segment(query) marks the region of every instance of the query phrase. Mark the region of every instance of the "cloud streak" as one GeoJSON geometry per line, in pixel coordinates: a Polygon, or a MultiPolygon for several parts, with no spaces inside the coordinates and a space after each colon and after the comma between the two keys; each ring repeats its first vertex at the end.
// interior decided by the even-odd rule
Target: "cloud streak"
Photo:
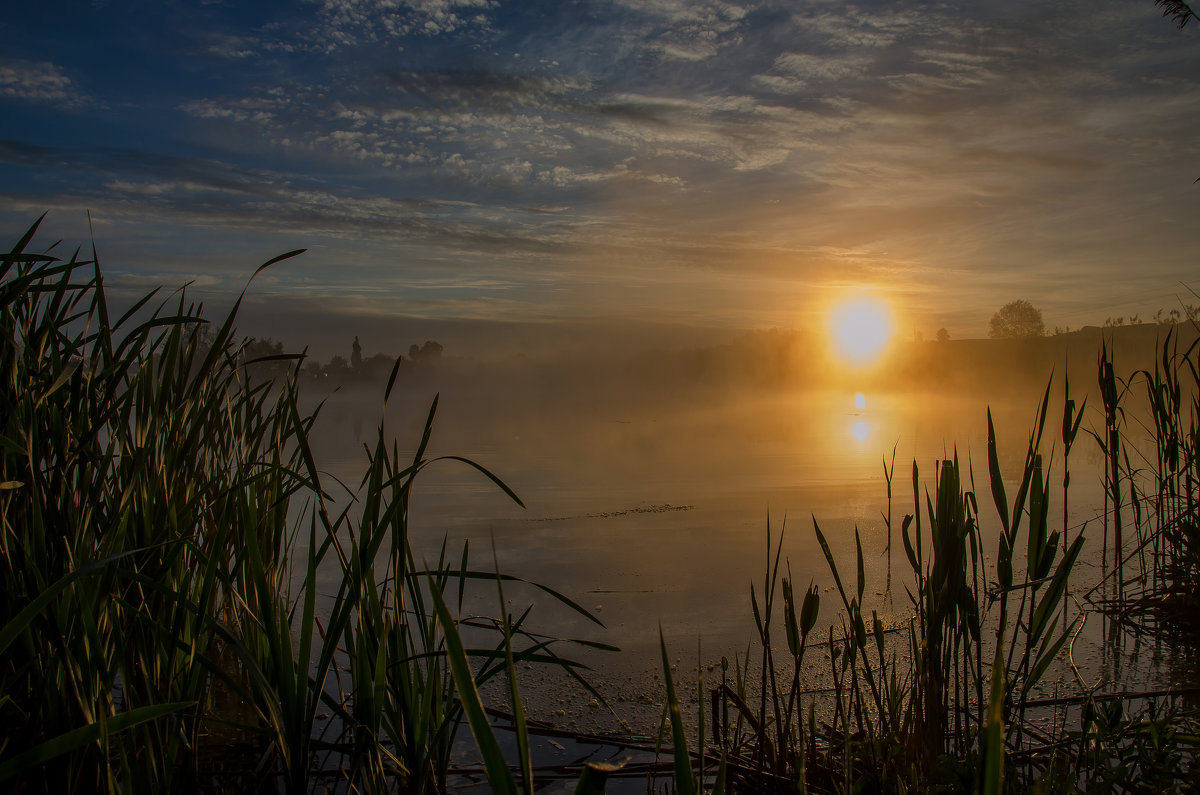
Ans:
{"type": "Polygon", "coordinates": [[[81,106],[85,101],[76,84],[60,67],[51,62],[16,59],[0,61],[0,96],[7,99],[38,103],[45,103],[70,108],[81,106]]]}

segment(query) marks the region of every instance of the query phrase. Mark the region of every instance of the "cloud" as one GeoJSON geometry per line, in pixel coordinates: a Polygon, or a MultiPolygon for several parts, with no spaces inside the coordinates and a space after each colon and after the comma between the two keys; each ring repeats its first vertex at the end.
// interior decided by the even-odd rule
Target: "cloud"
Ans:
{"type": "Polygon", "coordinates": [[[931,8],[922,9],[894,10],[883,7],[868,8],[835,4],[813,4],[808,9],[795,11],[790,19],[795,29],[806,32],[823,47],[832,52],[851,50],[879,50],[890,46],[905,38],[931,29],[930,15],[937,13],[931,8]]]}
{"type": "Polygon", "coordinates": [[[158,191],[157,185],[186,186],[188,191],[203,190],[239,193],[260,197],[273,197],[287,187],[288,181],[268,170],[245,167],[217,160],[167,155],[127,148],[86,146],[76,147],[58,147],[34,145],[8,139],[0,139],[0,162],[44,170],[75,190],[93,191],[114,184],[142,194],[158,191]],[[96,177],[105,181],[102,186],[96,186],[84,176],[96,177]]]}
{"type": "Polygon", "coordinates": [[[565,166],[554,166],[539,172],[537,178],[541,182],[563,188],[580,185],[591,185],[619,181],[634,183],[642,182],[680,187],[687,185],[684,179],[632,168],[627,164],[623,163],[605,171],[577,171],[565,166]]]}
{"type": "Polygon", "coordinates": [[[196,99],[180,107],[192,117],[224,125],[253,125],[274,143],[298,154],[344,156],[397,170],[423,166],[427,175],[443,165],[434,178],[440,181],[459,180],[467,184],[517,185],[533,169],[533,158],[571,149],[572,143],[561,136],[561,116],[572,103],[571,96],[588,90],[587,81],[459,70],[435,70],[407,72],[381,71],[364,80],[308,86],[279,86],[247,96],[196,99]]]}
{"type": "Polygon", "coordinates": [[[646,47],[668,59],[686,62],[699,62],[715,57],[723,47],[734,45],[742,41],[739,33],[747,12],[742,6],[715,0],[616,0],[618,4],[643,16],[649,23],[643,31],[646,47]]]}
{"type": "Polygon", "coordinates": [[[318,37],[324,38],[330,46],[345,46],[383,39],[411,36],[444,36],[468,29],[485,30],[489,27],[488,13],[497,6],[496,0],[319,0],[318,8],[323,26],[316,31],[318,37]]]}
{"type": "Polygon", "coordinates": [[[513,110],[523,107],[558,106],[565,98],[593,89],[593,82],[581,76],[518,73],[479,69],[428,69],[423,70],[382,70],[380,76],[389,83],[393,94],[414,109],[470,108],[474,111],[513,110]]]}
{"type": "Polygon", "coordinates": [[[72,79],[65,74],[59,66],[49,62],[39,62],[17,59],[0,60],[0,96],[25,101],[51,104],[68,107],[76,107],[83,104],[85,100],[72,79]]]}
{"type": "Polygon", "coordinates": [[[810,90],[814,86],[863,77],[874,58],[867,54],[858,53],[833,56],[794,52],[783,54],[777,57],[769,73],[754,76],[755,82],[774,91],[784,94],[810,90]]]}
{"type": "MultiPolygon", "coordinates": [[[[142,180],[114,179],[94,189],[78,189],[38,200],[8,194],[3,201],[10,209],[39,203],[81,211],[88,208],[131,221],[148,218],[167,219],[196,226],[267,231],[293,235],[298,231],[338,240],[370,239],[377,244],[408,244],[437,247],[454,252],[465,250],[500,252],[513,256],[559,250],[570,244],[562,229],[567,220],[548,221],[518,208],[483,207],[467,202],[341,193],[325,189],[300,177],[260,170],[251,172],[183,159],[158,158],[142,180]]],[[[95,166],[124,162],[126,152],[78,152],[45,148],[20,156],[25,163],[57,159],[95,166]]],[[[14,161],[13,148],[0,142],[0,160],[14,161]]],[[[524,175],[524,164],[513,164],[513,171],[524,175]]]]}
{"type": "Polygon", "coordinates": [[[285,91],[279,90],[264,95],[229,98],[218,100],[208,98],[192,100],[182,104],[180,109],[192,116],[202,119],[214,119],[261,124],[268,124],[276,120],[279,114],[294,105],[294,100],[286,96],[285,91]]]}
{"type": "Polygon", "coordinates": [[[265,49],[262,41],[256,37],[244,35],[233,35],[217,33],[207,33],[203,35],[207,42],[204,51],[221,59],[232,60],[241,60],[257,56],[265,49]]]}

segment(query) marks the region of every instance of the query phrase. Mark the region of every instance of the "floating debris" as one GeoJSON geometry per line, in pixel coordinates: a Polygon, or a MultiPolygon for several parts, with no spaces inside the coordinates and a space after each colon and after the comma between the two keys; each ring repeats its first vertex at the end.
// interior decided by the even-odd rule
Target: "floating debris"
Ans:
{"type": "Polygon", "coordinates": [[[665,503],[656,505],[640,506],[616,511],[591,513],[572,516],[552,517],[545,517],[528,520],[536,522],[547,522],[566,521],[582,519],[606,519],[638,514],[655,514],[687,511],[695,509],[695,505],[674,505],[665,503]]]}

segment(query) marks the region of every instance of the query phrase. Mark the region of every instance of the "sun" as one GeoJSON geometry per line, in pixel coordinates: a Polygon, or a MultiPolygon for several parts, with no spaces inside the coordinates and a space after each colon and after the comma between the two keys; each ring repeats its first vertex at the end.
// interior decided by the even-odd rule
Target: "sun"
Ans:
{"type": "Polygon", "coordinates": [[[870,297],[856,297],[837,304],[830,313],[829,324],[836,352],[840,358],[854,364],[866,364],[877,358],[885,349],[893,334],[893,323],[890,310],[882,300],[870,297]]]}

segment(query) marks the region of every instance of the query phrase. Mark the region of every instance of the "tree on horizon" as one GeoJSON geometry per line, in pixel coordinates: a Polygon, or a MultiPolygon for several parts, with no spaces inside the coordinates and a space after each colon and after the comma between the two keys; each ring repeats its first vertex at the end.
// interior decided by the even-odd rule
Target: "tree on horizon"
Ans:
{"type": "Polygon", "coordinates": [[[989,337],[996,339],[1023,339],[1041,337],[1046,332],[1041,312],[1026,300],[1019,299],[1010,302],[999,309],[992,317],[989,324],[989,337]]]}

